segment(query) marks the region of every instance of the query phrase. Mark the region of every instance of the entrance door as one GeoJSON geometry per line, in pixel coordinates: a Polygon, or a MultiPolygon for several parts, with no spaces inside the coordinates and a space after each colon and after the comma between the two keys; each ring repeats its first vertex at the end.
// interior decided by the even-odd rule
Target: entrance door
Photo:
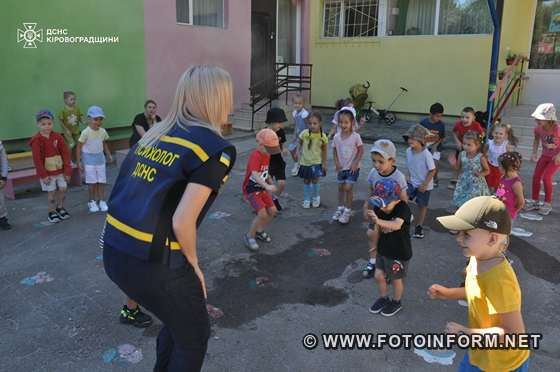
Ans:
{"type": "Polygon", "coordinates": [[[276,40],[276,0],[252,0],[252,47],[251,70],[251,86],[255,87],[258,94],[268,96],[272,92],[275,81],[276,40]]]}
{"type": "Polygon", "coordinates": [[[524,88],[523,101],[526,104],[537,104],[546,102],[550,102],[560,107],[560,0],[538,0],[531,47],[529,67],[527,74],[529,78],[524,88]]]}

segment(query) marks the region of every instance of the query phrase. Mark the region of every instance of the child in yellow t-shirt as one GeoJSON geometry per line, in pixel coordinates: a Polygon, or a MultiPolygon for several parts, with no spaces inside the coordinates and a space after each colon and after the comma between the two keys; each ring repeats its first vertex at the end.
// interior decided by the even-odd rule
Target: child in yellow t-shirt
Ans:
{"type": "Polygon", "coordinates": [[[78,140],[80,136],[80,126],[83,116],[76,104],[76,94],[71,91],[65,91],[63,95],[65,106],[63,110],[59,114],[59,118],[66,142],[72,153],[72,157],[75,161],[76,157],[75,148],[78,143],[78,140]]]}
{"type": "MultiPolygon", "coordinates": [[[[472,199],[466,203],[452,216],[439,217],[438,220],[446,229],[459,231],[457,241],[465,256],[470,258],[466,271],[465,288],[448,288],[435,283],[429,288],[428,295],[433,299],[466,299],[468,304],[468,327],[454,322],[447,323],[446,332],[451,333],[480,334],[484,335],[497,334],[501,343],[505,334],[522,334],[526,332],[521,312],[521,291],[514,271],[503,253],[508,247],[511,228],[511,220],[506,207],[500,200],[489,196],[480,196],[472,199]]],[[[484,371],[488,372],[507,371],[521,372],[528,370],[530,351],[525,348],[512,348],[510,349],[469,349],[461,363],[459,371],[484,371]]]]}

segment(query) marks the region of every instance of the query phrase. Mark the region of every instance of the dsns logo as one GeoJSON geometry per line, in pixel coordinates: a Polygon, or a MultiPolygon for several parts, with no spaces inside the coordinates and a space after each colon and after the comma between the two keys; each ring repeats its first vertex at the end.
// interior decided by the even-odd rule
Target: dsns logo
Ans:
{"type": "Polygon", "coordinates": [[[37,48],[36,41],[43,42],[43,29],[36,30],[37,23],[23,23],[24,29],[17,29],[17,43],[23,42],[23,48],[37,48]]]}

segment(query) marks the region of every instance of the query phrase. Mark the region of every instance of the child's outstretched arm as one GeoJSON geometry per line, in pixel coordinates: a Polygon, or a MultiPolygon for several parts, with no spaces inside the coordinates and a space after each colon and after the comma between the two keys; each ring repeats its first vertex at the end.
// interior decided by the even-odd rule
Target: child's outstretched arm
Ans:
{"type": "Polygon", "coordinates": [[[399,231],[404,223],[404,221],[402,218],[398,218],[398,217],[390,221],[379,219],[373,210],[368,210],[367,213],[368,217],[372,219],[370,220],[380,228],[380,229],[391,232],[392,231],[399,231]]]}
{"type": "Polygon", "coordinates": [[[518,334],[525,333],[525,328],[521,313],[520,311],[515,311],[511,312],[498,314],[500,326],[485,328],[469,328],[458,323],[452,322],[447,323],[446,328],[446,332],[451,333],[480,334],[484,335],[491,334],[498,334],[500,342],[504,342],[504,334],[518,334]]]}
{"type": "Polygon", "coordinates": [[[445,287],[441,285],[437,284],[433,284],[427,291],[428,296],[432,299],[455,300],[466,299],[466,292],[464,287],[452,288],[445,287]]]}
{"type": "Polygon", "coordinates": [[[270,192],[276,192],[276,186],[272,184],[271,185],[271,180],[270,175],[266,180],[262,177],[260,172],[256,171],[252,171],[251,176],[254,181],[260,185],[266,190],[270,192]]]}
{"type": "Polygon", "coordinates": [[[455,156],[455,153],[450,153],[448,156],[448,161],[452,168],[458,171],[462,170],[461,169],[461,166],[460,155],[459,153],[459,158],[458,160],[455,156]]]}
{"type": "Polygon", "coordinates": [[[461,151],[462,149],[462,144],[457,135],[454,131],[453,133],[453,137],[456,145],[457,150],[461,151]]]}

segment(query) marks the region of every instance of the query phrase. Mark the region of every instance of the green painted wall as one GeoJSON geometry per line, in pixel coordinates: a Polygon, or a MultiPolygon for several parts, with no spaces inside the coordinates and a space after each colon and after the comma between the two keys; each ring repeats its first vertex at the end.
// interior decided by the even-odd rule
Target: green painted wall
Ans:
{"type": "MultiPolygon", "coordinates": [[[[409,93],[398,101],[392,109],[403,112],[426,113],[431,104],[438,101],[445,105],[446,114],[459,115],[463,106],[473,106],[477,109],[485,109],[491,49],[491,35],[441,36],[401,36],[383,37],[368,39],[320,39],[323,1],[312,1],[311,6],[310,60],[313,65],[313,91],[312,104],[320,106],[333,106],[336,99],[348,96],[348,88],[355,83],[367,80],[371,81],[370,96],[379,108],[385,108],[398,92],[401,85],[409,88],[409,93]]],[[[525,30],[516,30],[514,25],[521,23],[517,18],[522,18],[531,2],[527,1],[506,2],[505,16],[515,16],[516,20],[504,22],[507,26],[506,33],[510,33],[514,30],[514,34],[505,36],[513,49],[526,42],[518,35],[523,35],[525,30]]]]}
{"type": "MultiPolygon", "coordinates": [[[[0,139],[5,140],[29,137],[36,132],[33,115],[40,108],[49,108],[56,113],[63,108],[62,91],[73,90],[78,94],[78,104],[84,114],[90,104],[100,105],[106,112],[106,127],[129,125],[135,113],[142,111],[145,94],[144,38],[144,26],[143,1],[133,0],[97,0],[93,1],[51,0],[4,0],[0,14],[0,86],[3,92],[0,107],[3,122],[0,126],[0,139]],[[46,28],[68,29],[68,36],[119,36],[119,43],[99,44],[55,44],[46,42],[46,28]],[[23,22],[37,22],[37,29],[44,29],[43,43],[37,42],[37,49],[24,49],[22,43],[17,43],[17,29],[23,29],[23,22]]],[[[58,120],[54,127],[60,130],[58,120]]]]}

